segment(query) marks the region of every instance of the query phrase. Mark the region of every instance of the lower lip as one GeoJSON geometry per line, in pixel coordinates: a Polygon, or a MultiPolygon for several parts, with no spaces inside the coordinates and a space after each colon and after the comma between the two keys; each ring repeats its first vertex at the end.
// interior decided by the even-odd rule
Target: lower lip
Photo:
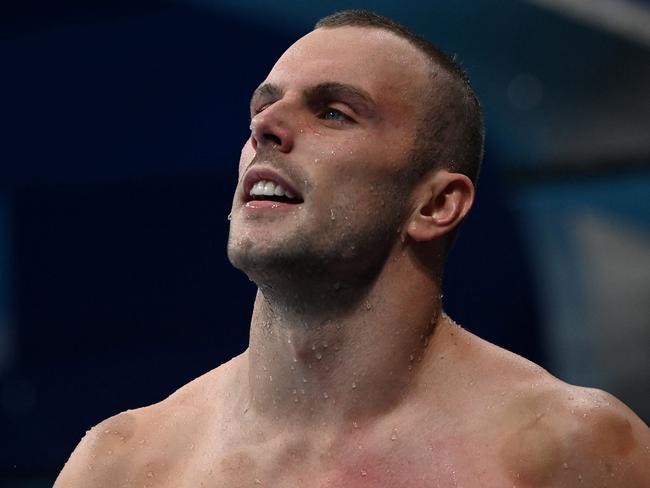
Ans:
{"type": "Polygon", "coordinates": [[[287,210],[295,208],[300,204],[292,204],[280,202],[269,200],[250,200],[245,205],[246,208],[254,210],[287,210]]]}

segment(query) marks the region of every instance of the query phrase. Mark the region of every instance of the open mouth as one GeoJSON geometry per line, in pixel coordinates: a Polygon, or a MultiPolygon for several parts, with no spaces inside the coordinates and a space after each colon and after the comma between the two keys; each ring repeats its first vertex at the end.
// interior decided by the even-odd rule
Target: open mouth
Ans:
{"type": "Polygon", "coordinates": [[[271,201],[290,204],[296,204],[301,203],[304,201],[289,190],[285,189],[281,184],[268,180],[260,180],[255,183],[249,191],[247,197],[247,201],[256,200],[260,200],[271,201]]]}
{"type": "Polygon", "coordinates": [[[247,207],[254,208],[276,208],[303,203],[303,197],[290,181],[271,168],[257,167],[248,171],[244,178],[243,193],[242,197],[247,207]]]}

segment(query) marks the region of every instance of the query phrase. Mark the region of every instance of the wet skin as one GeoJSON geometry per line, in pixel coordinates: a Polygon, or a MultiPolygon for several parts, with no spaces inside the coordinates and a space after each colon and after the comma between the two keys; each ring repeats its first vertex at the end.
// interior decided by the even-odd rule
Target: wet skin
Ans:
{"type": "Polygon", "coordinates": [[[153,487],[335,487],[574,487],[578,486],[643,487],[647,478],[648,428],[626,407],[603,391],[578,388],[559,382],[539,367],[483,341],[454,325],[441,325],[438,340],[447,344],[444,371],[453,375],[455,387],[443,400],[431,397],[425,384],[417,398],[378,419],[350,421],[348,426],[332,432],[327,421],[315,424],[311,431],[272,428],[246,419],[238,400],[242,382],[246,382],[246,355],[240,356],[182,388],[163,402],[146,408],[125,412],[96,426],[84,438],[58,480],[56,487],[148,486],[153,487]],[[438,420],[431,414],[432,404],[441,415],[438,420]]]}
{"type": "MultiPolygon", "coordinates": [[[[408,166],[432,66],[404,40],[382,30],[349,28],[318,29],[298,41],[281,57],[252,99],[252,134],[241,152],[240,179],[234,196],[228,253],[232,263],[254,280],[259,289],[252,317],[249,348],[241,355],[192,382],[158,404],[117,415],[94,428],[84,437],[57,480],[56,487],[297,487],[549,487],[602,486],[631,488],[649,486],[650,436],[648,427],[619,401],[604,392],[567,385],[526,360],[482,340],[454,324],[441,309],[438,265],[429,259],[441,255],[441,239],[462,220],[472,204],[473,187],[466,177],[443,170],[432,172],[410,187],[401,178],[408,166]],[[264,178],[283,180],[299,198],[293,204],[254,203],[248,193],[253,170],[264,178]]],[[[440,74],[440,94],[445,93],[444,74],[440,74]]]]}

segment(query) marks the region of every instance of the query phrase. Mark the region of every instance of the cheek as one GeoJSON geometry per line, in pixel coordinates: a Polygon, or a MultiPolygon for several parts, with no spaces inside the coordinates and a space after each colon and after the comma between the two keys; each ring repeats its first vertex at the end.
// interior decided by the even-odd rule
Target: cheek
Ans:
{"type": "Polygon", "coordinates": [[[252,146],[251,139],[249,137],[242,148],[240,157],[239,166],[239,170],[240,176],[244,169],[249,165],[256,153],[252,146]]]}

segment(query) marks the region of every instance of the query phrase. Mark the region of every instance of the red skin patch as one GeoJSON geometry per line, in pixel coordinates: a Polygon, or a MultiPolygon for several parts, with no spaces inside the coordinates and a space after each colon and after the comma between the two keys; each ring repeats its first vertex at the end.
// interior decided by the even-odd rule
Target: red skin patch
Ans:
{"type": "Polygon", "coordinates": [[[453,467],[450,462],[449,449],[451,444],[459,441],[455,439],[448,439],[447,442],[431,441],[427,444],[432,448],[421,445],[417,452],[409,455],[401,451],[397,445],[392,445],[398,449],[380,452],[368,446],[368,451],[364,452],[366,448],[356,453],[350,453],[352,459],[349,464],[342,465],[324,476],[319,488],[338,488],[342,487],[357,488],[369,487],[378,488],[388,488],[396,486],[411,488],[429,488],[433,487],[450,488],[457,486],[453,467]]]}

